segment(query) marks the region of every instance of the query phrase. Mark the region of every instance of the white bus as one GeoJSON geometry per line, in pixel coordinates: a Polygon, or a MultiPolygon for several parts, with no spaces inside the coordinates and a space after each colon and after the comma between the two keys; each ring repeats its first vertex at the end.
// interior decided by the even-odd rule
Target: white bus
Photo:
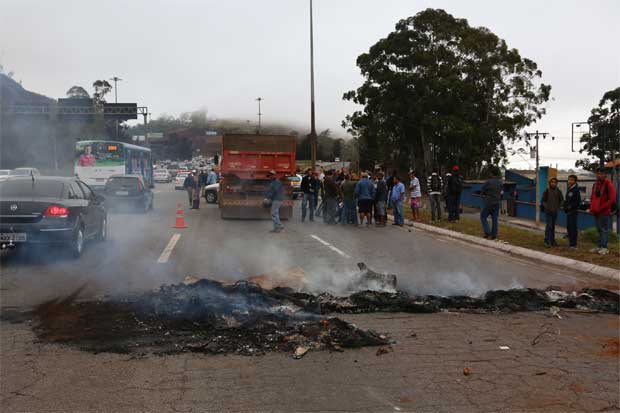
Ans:
{"type": "Polygon", "coordinates": [[[151,149],[121,142],[100,140],[91,140],[76,142],[76,151],[74,172],[80,179],[95,189],[103,189],[109,177],[118,174],[130,174],[141,175],[150,186],[153,182],[153,168],[151,154],[151,149]]]}

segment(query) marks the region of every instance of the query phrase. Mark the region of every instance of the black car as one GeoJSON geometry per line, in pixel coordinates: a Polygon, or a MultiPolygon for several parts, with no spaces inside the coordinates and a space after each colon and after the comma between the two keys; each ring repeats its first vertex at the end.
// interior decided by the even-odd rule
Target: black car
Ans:
{"type": "Polygon", "coordinates": [[[90,187],[76,178],[37,176],[10,177],[0,183],[0,249],[12,248],[16,246],[40,244],[51,245],[58,245],[68,248],[75,257],[79,257],[82,253],[84,241],[88,239],[104,240],[107,235],[107,213],[102,196],[94,193],[90,187]]]}
{"type": "Polygon", "coordinates": [[[148,185],[140,175],[113,175],[107,180],[104,191],[107,207],[110,209],[128,209],[145,213],[153,209],[154,203],[154,198],[151,185],[148,185]]]}

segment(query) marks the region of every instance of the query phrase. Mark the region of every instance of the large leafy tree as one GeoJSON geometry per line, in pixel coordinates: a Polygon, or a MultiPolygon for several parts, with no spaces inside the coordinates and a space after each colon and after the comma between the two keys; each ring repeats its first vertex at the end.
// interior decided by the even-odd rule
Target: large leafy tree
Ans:
{"type": "Polygon", "coordinates": [[[591,114],[588,120],[590,127],[590,132],[581,136],[580,141],[583,145],[579,153],[586,153],[588,157],[581,159],[576,162],[576,166],[586,169],[593,170],[601,164],[615,158],[616,154],[620,152],[620,87],[605,92],[597,107],[591,109],[591,114]]]}
{"type": "Polygon", "coordinates": [[[540,82],[542,74],[535,62],[521,56],[517,50],[509,48],[505,42],[486,28],[469,26],[467,20],[456,18],[443,10],[427,9],[412,17],[399,21],[394,31],[373,45],[368,52],[358,56],[357,63],[365,80],[358,89],[345,93],[343,98],[365,106],[347,117],[342,124],[356,139],[360,149],[360,166],[366,168],[378,162],[402,168],[413,166],[427,171],[457,163],[470,175],[478,175],[486,164],[500,164],[506,160],[506,144],[520,138],[520,130],[537,120],[546,112],[541,105],[548,100],[551,87],[540,82]]]}

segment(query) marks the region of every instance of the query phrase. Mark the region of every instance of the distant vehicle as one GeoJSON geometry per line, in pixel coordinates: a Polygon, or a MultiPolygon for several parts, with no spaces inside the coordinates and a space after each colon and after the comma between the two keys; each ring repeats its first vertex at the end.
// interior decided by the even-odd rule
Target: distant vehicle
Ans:
{"type": "Polygon", "coordinates": [[[0,170],[0,181],[7,179],[10,175],[10,173],[11,171],[7,169],[4,169],[0,170]]]}
{"type": "Polygon", "coordinates": [[[106,202],[108,209],[129,209],[145,213],[153,209],[154,203],[154,196],[151,188],[147,185],[142,176],[138,175],[114,175],[108,179],[104,191],[106,202]]]}
{"type": "Polygon", "coordinates": [[[214,204],[218,202],[219,183],[215,183],[207,186],[204,189],[203,197],[204,197],[207,203],[214,204]]]}
{"type": "Polygon", "coordinates": [[[74,171],[77,176],[96,190],[103,190],[108,179],[113,175],[141,175],[149,186],[153,181],[153,167],[150,149],[121,142],[97,140],[81,141],[76,143],[75,164],[74,171]]]}
{"type": "Polygon", "coordinates": [[[178,164],[174,163],[172,163],[167,166],[168,173],[169,172],[173,178],[177,175],[179,168],[178,164]]]}
{"type": "Polygon", "coordinates": [[[185,180],[189,174],[189,171],[180,171],[175,178],[175,190],[183,189],[183,185],[185,180]]]}
{"type": "Polygon", "coordinates": [[[38,244],[52,246],[57,245],[63,247],[76,257],[81,256],[85,240],[90,239],[105,240],[107,236],[107,213],[104,197],[96,194],[89,186],[76,178],[37,176],[34,180],[28,176],[13,178],[0,182],[0,191],[2,198],[0,202],[0,249],[12,248],[38,244]]]}
{"type": "Polygon", "coordinates": [[[293,199],[297,199],[299,195],[303,195],[302,191],[301,190],[301,184],[302,176],[298,174],[295,175],[287,177],[288,181],[289,181],[292,188],[292,197],[293,199]]]}
{"type": "Polygon", "coordinates": [[[161,182],[170,183],[172,180],[172,176],[168,170],[166,169],[157,169],[156,171],[155,169],[153,176],[154,182],[161,182]]]}
{"type": "Polygon", "coordinates": [[[16,168],[10,171],[10,175],[13,176],[39,176],[41,175],[38,169],[37,168],[27,167],[19,167],[21,168],[16,168]]]}
{"type": "Polygon", "coordinates": [[[221,218],[262,219],[270,219],[270,210],[263,206],[263,200],[270,183],[270,179],[267,175],[270,170],[274,170],[276,177],[284,183],[285,197],[280,212],[280,218],[285,219],[291,218],[293,210],[292,185],[286,185],[287,177],[294,175],[295,169],[296,137],[287,135],[235,134],[224,134],[222,138],[222,151],[219,202],[221,218]]]}

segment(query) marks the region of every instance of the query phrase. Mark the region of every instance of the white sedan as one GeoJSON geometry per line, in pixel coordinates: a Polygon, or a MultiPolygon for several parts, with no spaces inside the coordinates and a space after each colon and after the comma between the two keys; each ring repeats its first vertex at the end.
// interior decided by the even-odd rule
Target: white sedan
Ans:
{"type": "Polygon", "coordinates": [[[189,174],[189,172],[179,172],[175,178],[175,188],[176,190],[181,189],[183,189],[183,185],[185,180],[189,174]]]}
{"type": "Polygon", "coordinates": [[[153,171],[153,177],[155,182],[163,182],[168,183],[172,181],[172,176],[168,170],[166,169],[157,169],[153,171]]]}

